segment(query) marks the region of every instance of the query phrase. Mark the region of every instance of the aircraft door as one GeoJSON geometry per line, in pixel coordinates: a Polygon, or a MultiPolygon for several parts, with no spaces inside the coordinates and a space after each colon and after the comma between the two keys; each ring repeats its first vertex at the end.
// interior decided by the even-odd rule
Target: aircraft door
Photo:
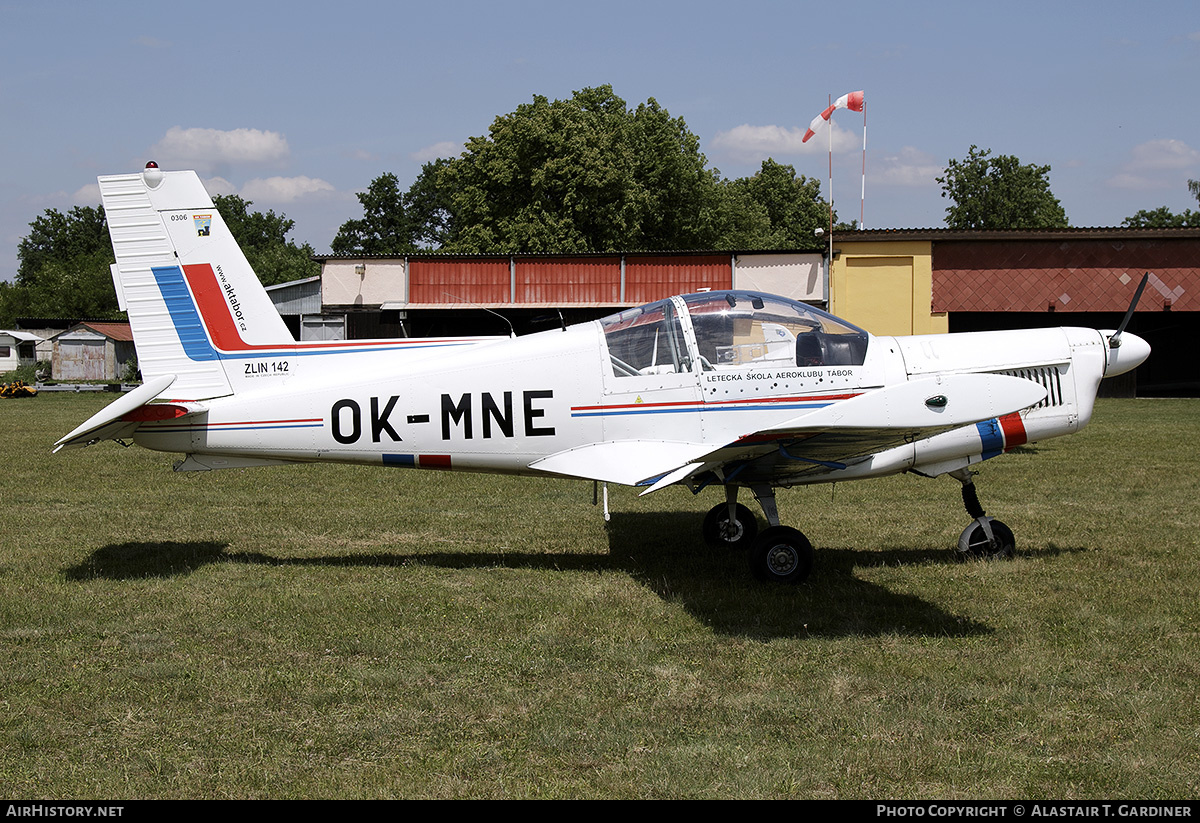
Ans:
{"type": "Polygon", "coordinates": [[[700,437],[698,369],[694,341],[690,336],[690,326],[675,300],[669,299],[625,311],[601,320],[607,354],[601,363],[604,391],[603,404],[595,412],[604,417],[604,437],[610,440],[644,439],[698,442],[700,437]]]}
{"type": "Polygon", "coordinates": [[[711,292],[685,296],[684,300],[700,368],[698,376],[704,410],[703,420],[707,439],[727,441],[796,415],[811,405],[807,398],[852,389],[861,383],[869,334],[806,304],[771,295],[748,292],[711,292]]]}

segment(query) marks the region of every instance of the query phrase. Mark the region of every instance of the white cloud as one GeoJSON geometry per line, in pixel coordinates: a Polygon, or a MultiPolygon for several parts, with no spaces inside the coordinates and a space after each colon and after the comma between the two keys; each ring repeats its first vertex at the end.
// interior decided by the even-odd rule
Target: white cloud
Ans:
{"type": "Polygon", "coordinates": [[[1110,178],[1107,182],[1108,186],[1114,188],[1134,190],[1149,190],[1161,188],[1157,181],[1142,175],[1138,175],[1127,173],[1120,173],[1110,178]]]}
{"type": "Polygon", "coordinates": [[[1200,153],[1180,140],[1170,139],[1161,139],[1146,142],[1134,147],[1129,168],[1139,170],[1185,169],[1200,163],[1200,153]]]}
{"type": "Polygon", "coordinates": [[[71,202],[76,205],[95,206],[101,202],[101,196],[98,182],[93,182],[78,189],[71,197],[71,202]]]}
{"type": "Polygon", "coordinates": [[[279,164],[288,158],[290,151],[286,140],[281,133],[245,128],[226,130],[199,128],[184,128],[177,126],[169,129],[162,139],[150,149],[150,154],[162,168],[194,169],[202,173],[223,172],[231,166],[244,165],[279,164]]]}
{"type": "Polygon", "coordinates": [[[449,158],[458,156],[463,150],[465,145],[461,142],[443,141],[421,149],[411,154],[410,159],[423,164],[441,158],[449,158]]]}
{"type": "Polygon", "coordinates": [[[899,154],[885,155],[878,159],[872,158],[869,152],[867,160],[868,174],[873,183],[909,187],[921,187],[937,185],[936,178],[944,173],[944,167],[930,155],[913,147],[903,147],[899,154]]]}
{"type": "Polygon", "coordinates": [[[1108,187],[1133,190],[1173,189],[1182,186],[1184,181],[1200,166],[1200,152],[1192,148],[1182,141],[1174,139],[1158,139],[1139,144],[1132,149],[1129,161],[1118,172],[1107,181],[1108,187]]]}
{"type": "Polygon", "coordinates": [[[239,193],[236,186],[228,180],[222,177],[217,176],[208,178],[203,181],[206,190],[210,196],[223,195],[230,195],[239,193]]]}
{"type": "Polygon", "coordinates": [[[803,143],[803,137],[807,129],[796,127],[789,128],[776,125],[755,126],[748,124],[742,124],[728,131],[718,132],[712,142],[712,148],[739,162],[752,162],[770,157],[778,158],[790,156],[815,154],[828,152],[831,138],[833,150],[840,153],[861,146],[861,137],[833,123],[831,136],[820,130],[808,143],[803,143]]]}
{"type": "Polygon", "coordinates": [[[335,192],[334,186],[326,181],[303,176],[291,177],[276,177],[258,178],[247,181],[241,190],[241,197],[254,202],[277,203],[289,203],[310,195],[335,192]]]}

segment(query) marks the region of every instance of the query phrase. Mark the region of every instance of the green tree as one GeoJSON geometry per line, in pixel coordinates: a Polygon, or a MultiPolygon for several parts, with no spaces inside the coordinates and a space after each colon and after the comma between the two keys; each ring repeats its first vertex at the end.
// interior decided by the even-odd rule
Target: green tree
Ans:
{"type": "Polygon", "coordinates": [[[364,218],[345,222],[331,246],[336,253],[401,254],[425,247],[465,253],[577,253],[637,250],[815,247],[812,230],[827,219],[827,206],[819,197],[819,182],[796,176],[794,168],[767,160],[755,177],[733,181],[722,180],[719,171],[708,168],[698,140],[681,118],[673,118],[652,98],[632,110],[607,86],[577,90],[570,99],[553,101],[541,96],[494,120],[487,135],[471,138],[460,156],[427,164],[411,188],[402,194],[395,174],[382,174],[359,199],[364,209],[364,218]]]}
{"type": "Polygon", "coordinates": [[[765,224],[752,229],[751,234],[734,247],[750,249],[761,248],[821,249],[823,241],[814,234],[814,229],[827,227],[829,219],[828,204],[820,198],[820,180],[797,176],[793,166],[778,163],[772,159],[763,160],[760,170],[753,176],[732,181],[730,188],[742,192],[749,203],[759,208],[765,217],[765,224]]]}
{"type": "Polygon", "coordinates": [[[448,189],[441,182],[441,173],[454,161],[443,158],[424,165],[421,173],[404,196],[404,207],[410,226],[410,242],[417,247],[442,248],[455,236],[456,224],[448,189]]]}
{"type": "Polygon", "coordinates": [[[108,236],[103,207],[75,206],[65,214],[55,209],[48,209],[30,223],[30,233],[18,243],[19,267],[13,283],[0,284],[0,322],[9,327],[18,316],[112,318],[121,317],[112,283],[109,266],[115,261],[108,236]]]}
{"type": "MultiPolygon", "coordinates": [[[[1173,213],[1166,205],[1153,210],[1140,210],[1134,215],[1123,220],[1121,225],[1129,227],[1165,228],[1172,227],[1200,227],[1200,210],[1195,211],[1187,209],[1180,213],[1173,213]]],[[[1188,180],[1188,190],[1200,203],[1200,180],[1188,180]]]]}
{"type": "Polygon", "coordinates": [[[944,176],[936,178],[943,187],[942,196],[951,200],[953,204],[946,209],[946,225],[953,229],[1066,228],[1068,223],[1065,211],[1050,190],[1047,177],[1051,166],[1022,165],[1017,157],[1006,155],[991,157],[991,150],[980,150],[973,144],[964,160],[950,160],[944,176]]]}
{"type": "Polygon", "coordinates": [[[366,192],[357,193],[357,197],[363,208],[364,218],[344,222],[331,244],[332,252],[339,254],[399,255],[417,250],[413,240],[414,228],[406,210],[404,194],[400,190],[398,177],[391,173],[385,173],[371,182],[366,192]]]}
{"type": "Polygon", "coordinates": [[[273,285],[314,276],[320,274],[320,266],[313,258],[316,252],[308,243],[298,246],[287,238],[295,223],[282,214],[277,215],[271,210],[264,212],[249,210],[253,203],[235,195],[215,195],[213,199],[214,204],[245,254],[252,268],[263,285],[273,285]]]}
{"type": "Polygon", "coordinates": [[[551,101],[541,95],[494,121],[487,135],[469,139],[464,153],[441,168],[439,178],[454,224],[445,248],[457,251],[587,252],[636,249],[701,248],[710,246],[719,197],[717,172],[708,169],[697,138],[681,119],[673,118],[652,98],[632,112],[608,85],[576,91],[570,99],[551,101]]]}

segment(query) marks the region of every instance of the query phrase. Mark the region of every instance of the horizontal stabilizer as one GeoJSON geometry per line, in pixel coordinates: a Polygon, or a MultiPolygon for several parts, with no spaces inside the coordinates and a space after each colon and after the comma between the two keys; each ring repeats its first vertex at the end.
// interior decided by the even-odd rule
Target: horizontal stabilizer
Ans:
{"type": "Polygon", "coordinates": [[[173,384],[175,375],[163,375],[147,382],[119,398],[101,410],[56,443],[53,453],[65,448],[82,448],[105,439],[115,439],[130,435],[140,425],[140,421],[130,421],[122,419],[128,414],[148,403],[173,384]]]}
{"type": "Polygon", "coordinates": [[[633,440],[597,443],[564,451],[536,461],[530,464],[531,469],[567,476],[633,486],[677,469],[692,462],[713,450],[713,445],[680,442],[633,440]]]}

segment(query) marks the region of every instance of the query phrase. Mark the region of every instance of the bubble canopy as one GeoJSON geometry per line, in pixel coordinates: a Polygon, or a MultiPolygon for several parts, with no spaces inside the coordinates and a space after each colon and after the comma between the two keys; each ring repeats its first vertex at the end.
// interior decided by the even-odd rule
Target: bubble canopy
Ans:
{"type": "Polygon", "coordinates": [[[851,366],[864,364],[869,338],[868,332],[809,305],[777,296],[747,291],[713,291],[675,297],[627,310],[600,320],[614,373],[618,377],[695,371],[697,365],[704,371],[765,366],[851,366]]]}

